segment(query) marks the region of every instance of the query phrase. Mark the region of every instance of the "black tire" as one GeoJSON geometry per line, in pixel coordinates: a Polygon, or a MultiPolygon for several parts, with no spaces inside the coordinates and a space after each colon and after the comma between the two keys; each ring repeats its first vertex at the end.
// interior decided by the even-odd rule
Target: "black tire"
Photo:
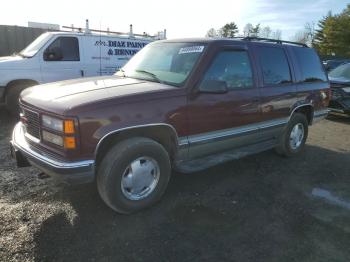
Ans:
{"type": "Polygon", "coordinates": [[[148,207],[154,204],[160,200],[166,189],[171,175],[171,165],[168,153],[167,152],[162,145],[151,139],[139,137],[135,137],[121,141],[113,146],[111,148],[103,158],[98,168],[97,175],[97,185],[98,191],[101,197],[108,206],[117,212],[127,214],[135,212],[148,207]],[[158,182],[152,192],[145,198],[138,200],[129,200],[124,194],[121,188],[122,175],[131,162],[143,156],[149,157],[155,160],[159,166],[160,174],[158,182]]]}
{"type": "Polygon", "coordinates": [[[290,157],[295,155],[302,151],[305,146],[305,143],[307,139],[308,133],[308,123],[307,119],[305,115],[300,113],[297,113],[293,114],[280,138],[279,145],[275,148],[277,153],[281,155],[286,157],[290,157]],[[290,139],[291,133],[294,127],[299,124],[303,124],[304,133],[303,138],[300,145],[296,148],[292,148],[290,144],[290,139]]]}
{"type": "Polygon", "coordinates": [[[6,108],[12,115],[17,116],[19,113],[19,97],[21,92],[25,89],[31,86],[33,86],[36,84],[34,83],[22,82],[24,83],[19,83],[8,86],[7,89],[6,97],[5,98],[6,108]]]}

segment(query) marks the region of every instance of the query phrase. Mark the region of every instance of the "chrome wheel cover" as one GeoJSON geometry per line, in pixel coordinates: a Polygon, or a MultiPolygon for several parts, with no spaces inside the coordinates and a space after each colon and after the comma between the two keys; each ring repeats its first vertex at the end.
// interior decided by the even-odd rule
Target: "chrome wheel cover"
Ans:
{"type": "Polygon", "coordinates": [[[299,123],[297,123],[292,129],[290,135],[289,141],[290,145],[290,147],[294,150],[298,149],[301,145],[303,141],[304,137],[304,128],[303,124],[299,123]]]}
{"type": "Polygon", "coordinates": [[[127,199],[132,200],[140,200],[145,198],[153,192],[157,185],[159,181],[160,173],[160,169],[157,161],[153,158],[144,156],[145,157],[140,157],[131,162],[126,168],[122,176],[121,183],[121,188],[122,192],[127,199]]]}

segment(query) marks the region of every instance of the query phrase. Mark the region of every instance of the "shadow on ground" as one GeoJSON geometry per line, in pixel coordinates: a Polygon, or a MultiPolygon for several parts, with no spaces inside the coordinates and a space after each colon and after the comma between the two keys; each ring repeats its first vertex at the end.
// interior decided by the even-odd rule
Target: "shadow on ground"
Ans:
{"type": "Polygon", "coordinates": [[[158,205],[142,212],[128,216],[118,215],[105,206],[99,197],[93,185],[66,187],[54,198],[71,205],[75,212],[74,216],[63,211],[46,219],[34,236],[35,246],[34,252],[37,261],[182,261],[350,261],[350,211],[325,200],[311,195],[312,189],[317,188],[328,190],[344,199],[350,200],[350,175],[350,152],[341,153],[310,145],[307,145],[304,153],[294,158],[287,159],[277,156],[271,151],[224,164],[205,171],[189,175],[173,174],[169,187],[163,199],[158,205]]]}

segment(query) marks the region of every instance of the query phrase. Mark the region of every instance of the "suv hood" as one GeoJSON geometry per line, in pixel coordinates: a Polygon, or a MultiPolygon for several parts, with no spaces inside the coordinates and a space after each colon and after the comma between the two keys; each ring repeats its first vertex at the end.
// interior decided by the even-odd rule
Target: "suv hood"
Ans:
{"type": "Polygon", "coordinates": [[[62,114],[68,110],[93,103],[105,102],[116,98],[125,97],[131,97],[140,94],[172,89],[177,89],[174,87],[158,83],[134,79],[115,76],[107,76],[105,77],[96,77],[81,79],[70,80],[41,85],[29,88],[23,91],[20,98],[21,103],[40,108],[45,110],[62,114]]]}

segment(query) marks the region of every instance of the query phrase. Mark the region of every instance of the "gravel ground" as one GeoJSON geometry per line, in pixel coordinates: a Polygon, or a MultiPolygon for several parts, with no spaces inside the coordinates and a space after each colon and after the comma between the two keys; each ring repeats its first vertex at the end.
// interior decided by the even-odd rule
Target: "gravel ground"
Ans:
{"type": "Polygon", "coordinates": [[[174,173],[165,196],[159,204],[145,211],[129,216],[118,215],[105,206],[98,196],[95,185],[69,186],[47,177],[34,168],[17,169],[9,154],[8,143],[15,122],[0,112],[0,261],[228,261],[350,261],[350,123],[349,119],[334,118],[322,121],[311,128],[308,143],[303,153],[291,159],[281,158],[271,151],[224,164],[205,171],[187,175],[174,173]]]}

